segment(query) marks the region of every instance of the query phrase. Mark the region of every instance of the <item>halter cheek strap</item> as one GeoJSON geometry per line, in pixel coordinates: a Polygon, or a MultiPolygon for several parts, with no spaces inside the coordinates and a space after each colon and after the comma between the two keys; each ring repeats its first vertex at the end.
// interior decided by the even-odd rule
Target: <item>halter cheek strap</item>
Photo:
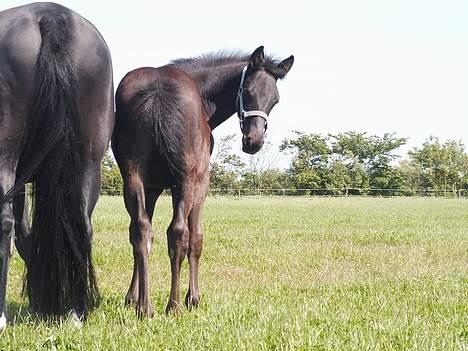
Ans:
{"type": "Polygon", "coordinates": [[[265,121],[265,132],[267,128],[267,119],[269,116],[264,111],[258,110],[254,110],[246,111],[245,108],[243,96],[244,90],[244,86],[243,88],[246,73],[247,69],[247,66],[245,66],[242,72],[240,84],[238,92],[239,107],[238,114],[241,130],[243,130],[243,123],[246,117],[260,117],[264,119],[265,121]]]}

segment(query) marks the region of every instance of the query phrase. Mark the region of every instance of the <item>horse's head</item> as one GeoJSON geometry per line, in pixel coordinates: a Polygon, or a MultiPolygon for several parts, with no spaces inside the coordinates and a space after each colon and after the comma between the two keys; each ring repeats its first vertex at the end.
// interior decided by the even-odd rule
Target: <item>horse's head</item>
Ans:
{"type": "Polygon", "coordinates": [[[249,63],[243,70],[237,100],[237,110],[243,135],[242,143],[244,152],[254,154],[262,148],[264,141],[264,136],[267,129],[267,118],[273,108],[279,101],[279,95],[277,87],[277,80],[284,78],[291,68],[294,61],[294,56],[291,56],[284,60],[278,63],[273,63],[269,60],[266,61],[262,45],[253,52],[250,58],[249,63]]]}

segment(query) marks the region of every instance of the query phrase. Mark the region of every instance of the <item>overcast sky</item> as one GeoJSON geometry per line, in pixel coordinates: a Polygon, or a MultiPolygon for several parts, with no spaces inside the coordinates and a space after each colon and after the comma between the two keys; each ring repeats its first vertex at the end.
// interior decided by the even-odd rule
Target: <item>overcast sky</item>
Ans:
{"type": "MultiPolygon", "coordinates": [[[[282,58],[295,54],[294,67],[284,81],[278,82],[281,101],[272,112],[267,139],[278,145],[293,129],[324,134],[352,130],[381,135],[386,132],[396,132],[398,136],[409,137],[409,147],[420,145],[429,135],[461,140],[468,145],[468,0],[398,0],[256,1],[250,0],[220,1],[157,1],[129,0],[123,1],[68,0],[59,2],[86,17],[101,31],[111,50],[114,66],[114,77],[116,85],[127,71],[142,66],[160,66],[175,58],[186,57],[221,49],[242,49],[248,52],[263,44],[267,52],[282,58]]],[[[240,134],[237,119],[233,117],[216,131],[214,137],[234,133],[240,134]]],[[[28,3],[28,1],[0,0],[0,10],[28,3]]]]}

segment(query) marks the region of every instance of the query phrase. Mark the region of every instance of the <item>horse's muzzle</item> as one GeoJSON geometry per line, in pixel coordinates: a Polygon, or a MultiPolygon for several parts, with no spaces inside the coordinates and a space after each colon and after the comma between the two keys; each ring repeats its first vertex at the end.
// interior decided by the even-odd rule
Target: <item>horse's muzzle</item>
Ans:
{"type": "Polygon", "coordinates": [[[263,134],[257,135],[260,133],[256,133],[253,135],[244,135],[242,139],[242,148],[243,152],[250,154],[254,154],[258,152],[262,147],[264,143],[264,139],[263,134]]]}

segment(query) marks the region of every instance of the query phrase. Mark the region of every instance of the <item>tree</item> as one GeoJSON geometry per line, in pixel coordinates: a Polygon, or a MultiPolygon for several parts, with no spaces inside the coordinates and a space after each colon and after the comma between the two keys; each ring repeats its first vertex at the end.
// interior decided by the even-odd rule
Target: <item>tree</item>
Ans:
{"type": "Polygon", "coordinates": [[[325,137],[317,134],[306,134],[296,131],[293,138],[284,140],[280,150],[293,152],[293,159],[289,172],[296,187],[301,188],[326,188],[336,193],[342,193],[344,189],[352,188],[351,193],[361,194],[361,190],[366,191],[371,188],[388,189],[399,189],[402,181],[390,163],[397,158],[395,150],[406,142],[407,138],[398,138],[393,134],[386,133],[383,137],[375,136],[369,136],[365,133],[347,132],[325,137]]]}
{"type": "Polygon", "coordinates": [[[328,164],[331,151],[327,142],[329,139],[318,134],[307,134],[298,131],[294,131],[295,137],[283,140],[279,150],[292,153],[293,157],[292,163],[288,171],[295,187],[300,189],[321,188],[325,188],[328,170],[328,164]]]}
{"type": "Polygon", "coordinates": [[[283,189],[288,187],[287,176],[284,171],[278,170],[277,165],[280,155],[274,148],[270,141],[265,142],[265,143],[260,151],[253,155],[246,156],[246,165],[242,180],[242,187],[250,189],[283,189]]]}
{"type": "Polygon", "coordinates": [[[402,182],[403,193],[406,195],[414,195],[423,188],[422,184],[422,169],[418,163],[412,162],[408,160],[402,160],[399,164],[396,170],[400,175],[402,182]]]}
{"type": "Polygon", "coordinates": [[[212,157],[212,161],[210,163],[210,187],[216,189],[229,189],[238,188],[240,177],[243,171],[245,164],[238,155],[232,154],[232,142],[236,135],[232,134],[221,138],[220,139],[216,146],[215,152],[212,157]]]}
{"type": "Polygon", "coordinates": [[[347,167],[343,162],[339,160],[332,161],[329,171],[327,184],[327,188],[330,189],[333,194],[343,194],[343,189],[348,188],[351,183],[351,178],[350,173],[347,167]]]}
{"type": "Polygon", "coordinates": [[[123,195],[123,183],[121,175],[117,165],[109,149],[105,155],[102,161],[101,166],[102,171],[101,184],[101,194],[110,195],[123,195]]]}
{"type": "Polygon", "coordinates": [[[375,136],[369,136],[365,133],[353,132],[346,132],[335,135],[330,135],[332,142],[332,149],[334,156],[348,166],[351,178],[351,183],[357,187],[361,187],[367,184],[369,187],[380,189],[394,189],[400,187],[399,179],[390,163],[398,157],[394,152],[398,148],[406,143],[407,138],[398,138],[392,133],[385,133],[383,137],[375,136]]]}
{"type": "Polygon", "coordinates": [[[443,191],[444,193],[451,192],[455,194],[460,190],[468,188],[468,156],[465,152],[465,148],[462,143],[453,140],[449,140],[442,144],[437,137],[432,136],[424,142],[421,148],[416,148],[409,152],[410,159],[413,169],[420,169],[420,186],[427,190],[431,190],[443,191]]]}

